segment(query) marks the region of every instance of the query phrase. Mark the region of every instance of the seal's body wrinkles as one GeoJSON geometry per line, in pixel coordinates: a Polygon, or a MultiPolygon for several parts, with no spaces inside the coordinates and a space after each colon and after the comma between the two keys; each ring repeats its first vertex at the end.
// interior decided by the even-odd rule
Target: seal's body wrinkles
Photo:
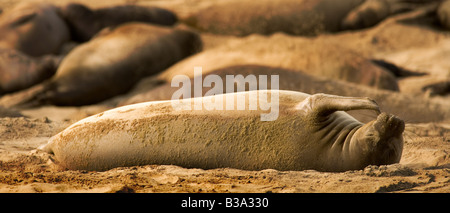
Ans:
{"type": "MultiPolygon", "coordinates": [[[[228,167],[249,170],[273,169],[282,170],[296,170],[313,169],[321,171],[343,171],[363,168],[368,165],[391,164],[401,160],[403,121],[384,113],[380,114],[376,120],[364,125],[346,113],[337,110],[367,109],[379,111],[378,107],[371,99],[334,96],[322,94],[310,95],[304,93],[279,90],[279,117],[273,121],[261,121],[260,114],[266,112],[259,108],[255,110],[248,110],[248,102],[258,100],[262,93],[273,97],[273,90],[262,90],[203,97],[199,97],[205,101],[225,101],[228,96],[246,95],[247,110],[173,110],[171,101],[148,102],[121,107],[101,113],[79,121],[52,138],[42,149],[54,154],[57,163],[68,169],[105,170],[116,167],[152,164],[171,164],[191,168],[200,168],[207,169],[228,167]]],[[[194,104],[195,98],[181,100],[181,104],[194,104]]]]}

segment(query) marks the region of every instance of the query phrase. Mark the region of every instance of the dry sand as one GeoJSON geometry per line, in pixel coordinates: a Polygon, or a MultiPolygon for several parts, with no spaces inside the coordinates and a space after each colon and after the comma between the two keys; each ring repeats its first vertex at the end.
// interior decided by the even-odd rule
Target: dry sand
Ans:
{"type": "MultiPolygon", "coordinates": [[[[73,123],[83,118],[111,108],[107,103],[82,107],[63,107],[47,106],[19,111],[0,108],[0,192],[136,192],[272,192],[276,193],[321,192],[450,192],[450,123],[407,123],[404,136],[405,140],[402,158],[399,164],[383,166],[369,166],[362,170],[333,173],[313,171],[279,171],[275,170],[249,171],[226,168],[208,170],[183,168],[172,165],[153,165],[117,168],[102,172],[61,170],[52,163],[50,155],[35,149],[47,142],[49,138],[73,123]]],[[[330,39],[336,39],[359,51],[362,55],[378,57],[398,64],[412,70],[428,72],[427,76],[416,77],[412,79],[400,79],[401,92],[409,92],[424,96],[428,96],[419,90],[422,84],[450,79],[450,66],[445,58],[449,33],[444,31],[418,25],[404,25],[400,23],[384,22],[378,26],[367,30],[340,33],[332,35],[321,35],[330,39]]],[[[83,0],[86,4],[96,7],[128,2],[144,5],[156,5],[172,9],[184,16],[197,8],[212,3],[198,0],[132,1],[91,1],[83,0]]],[[[213,48],[221,44],[238,38],[204,33],[205,49],[213,48]]],[[[6,9],[19,0],[8,0],[0,2],[0,8],[6,9]]],[[[450,105],[449,95],[442,97],[428,97],[450,105]]],[[[69,1],[55,1],[59,5],[69,1]]]]}

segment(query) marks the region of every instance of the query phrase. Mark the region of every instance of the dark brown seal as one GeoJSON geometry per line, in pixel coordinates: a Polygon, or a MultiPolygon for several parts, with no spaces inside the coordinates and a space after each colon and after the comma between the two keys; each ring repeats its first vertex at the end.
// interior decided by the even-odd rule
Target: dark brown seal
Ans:
{"type": "Polygon", "coordinates": [[[30,87],[51,77],[56,71],[61,58],[62,57],[50,55],[39,57],[34,57],[28,56],[14,49],[0,49],[0,95],[17,91],[30,87]]]}
{"type": "Polygon", "coordinates": [[[200,50],[201,46],[200,37],[194,32],[185,29],[163,27],[142,23],[128,23],[111,30],[106,30],[94,39],[78,46],[63,59],[55,75],[49,80],[22,93],[13,94],[15,101],[9,101],[8,105],[15,105],[30,106],[38,104],[73,105],[82,105],[93,104],[126,92],[134,86],[137,81],[146,76],[158,73],[178,61],[200,50]]]}
{"type": "Polygon", "coordinates": [[[91,9],[83,4],[75,3],[70,3],[62,8],[62,15],[68,24],[70,28],[73,39],[79,41],[85,41],[89,40],[97,33],[105,27],[113,27],[128,22],[142,22],[169,26],[174,24],[177,22],[177,18],[175,14],[165,9],[154,7],[146,7],[134,5],[122,5],[95,9],[91,9]]]}
{"type": "Polygon", "coordinates": [[[269,0],[245,1],[237,0],[230,0],[228,1],[220,1],[207,7],[198,10],[184,20],[188,24],[206,32],[231,35],[244,36],[255,33],[260,34],[271,34],[277,32],[283,32],[295,35],[305,35],[310,36],[319,34],[325,32],[336,32],[340,30],[341,21],[347,14],[351,10],[363,2],[365,0],[279,0],[275,1],[269,0]]]}
{"type": "Polygon", "coordinates": [[[63,19],[60,16],[57,8],[51,4],[35,2],[25,2],[19,4],[10,10],[6,11],[0,15],[0,47],[3,48],[16,49],[30,56],[41,56],[47,54],[57,54],[60,50],[61,46],[70,39],[70,35],[69,30],[63,19]]]}

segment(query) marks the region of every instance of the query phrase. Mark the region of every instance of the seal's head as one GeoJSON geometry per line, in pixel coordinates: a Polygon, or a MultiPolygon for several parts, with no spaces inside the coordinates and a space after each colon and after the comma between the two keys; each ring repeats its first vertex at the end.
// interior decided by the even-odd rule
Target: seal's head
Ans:
{"type": "Polygon", "coordinates": [[[404,121],[395,116],[384,113],[381,113],[376,120],[370,122],[358,129],[352,137],[352,140],[350,145],[351,153],[357,157],[365,165],[384,165],[398,163],[401,157],[403,146],[403,138],[402,134],[405,127],[404,121]]]}
{"type": "Polygon", "coordinates": [[[94,13],[91,9],[81,4],[77,3],[70,3],[65,6],[61,8],[60,12],[62,16],[65,20],[71,31],[72,39],[83,42],[87,41],[98,31],[100,27],[99,22],[95,20],[94,13]]]}

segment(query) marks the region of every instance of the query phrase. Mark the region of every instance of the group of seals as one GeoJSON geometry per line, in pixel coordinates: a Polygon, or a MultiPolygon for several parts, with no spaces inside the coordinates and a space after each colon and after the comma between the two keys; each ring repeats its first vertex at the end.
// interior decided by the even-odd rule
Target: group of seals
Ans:
{"type": "Polygon", "coordinates": [[[142,77],[158,73],[178,61],[200,50],[202,42],[196,33],[186,29],[165,27],[136,22],[121,25],[113,29],[106,29],[98,34],[94,39],[80,45],[69,53],[62,61],[55,75],[45,82],[21,93],[13,94],[18,103],[10,100],[5,104],[14,105],[31,106],[45,104],[78,106],[96,103],[126,92],[134,86],[142,77]]]}
{"type": "Polygon", "coordinates": [[[190,106],[200,99],[204,101],[212,101],[225,107],[228,98],[245,95],[245,110],[210,110],[175,110],[172,101],[149,102],[116,108],[81,120],[55,136],[41,149],[53,154],[56,162],[64,168],[87,170],[107,170],[115,167],[154,164],[172,164],[190,168],[200,168],[207,169],[225,167],[249,170],[273,169],[282,170],[293,170],[314,169],[320,171],[341,171],[361,169],[368,165],[389,164],[399,162],[403,144],[402,133],[404,129],[404,122],[394,116],[382,113],[374,120],[366,124],[361,123],[343,111],[362,109],[374,110],[379,113],[379,106],[371,99],[344,97],[321,94],[310,95],[298,92],[278,90],[261,90],[254,91],[178,100],[178,106],[190,106]],[[260,114],[266,112],[262,109],[250,110],[249,103],[260,103],[263,94],[273,100],[276,94],[279,98],[278,117],[275,121],[260,121],[260,114]]]}
{"type": "Polygon", "coordinates": [[[54,74],[59,63],[60,57],[52,54],[57,54],[64,43],[70,40],[69,30],[64,21],[59,15],[57,7],[46,3],[28,2],[26,3],[21,3],[0,15],[0,95],[24,89],[36,84],[50,77],[54,74]]]}
{"type": "Polygon", "coordinates": [[[144,7],[132,5],[126,5],[103,8],[92,10],[85,6],[77,3],[71,3],[61,8],[49,3],[37,2],[23,2],[0,15],[0,68],[0,94],[9,93],[25,89],[51,77],[55,72],[59,64],[54,62],[64,58],[63,47],[74,40],[78,42],[86,42],[102,29],[109,27],[115,27],[121,24],[136,21],[158,25],[173,26],[177,20],[176,15],[167,10],[154,7],[144,7]]]}
{"type": "MultiPolygon", "coordinates": [[[[67,169],[106,170],[114,167],[153,164],[173,164],[190,168],[194,167],[206,169],[224,167],[252,170],[266,169],[291,170],[314,169],[320,171],[341,171],[361,169],[368,165],[379,165],[399,162],[402,151],[404,122],[395,116],[380,112],[379,105],[367,98],[354,98],[320,94],[310,95],[298,92],[279,90],[260,90],[180,100],[178,106],[190,106],[197,101],[210,101],[214,99],[216,104],[226,106],[226,99],[244,95],[247,99],[245,110],[174,110],[172,101],[149,102],[119,107],[81,120],[53,137],[42,149],[53,154],[55,162],[67,169]],[[249,110],[249,102],[260,102],[262,94],[273,98],[279,95],[278,118],[271,122],[260,121],[260,114],[265,113],[263,109],[249,110]],[[365,109],[377,111],[378,117],[365,125],[343,111],[365,109]]],[[[80,4],[70,4],[60,10],[48,5],[42,11],[49,11],[45,19],[38,19],[39,15],[27,15],[12,22],[9,27],[23,26],[28,32],[51,33],[39,28],[45,20],[51,20],[44,26],[50,26],[48,30],[58,30],[58,23],[67,23],[66,29],[55,34],[64,40],[68,37],[84,43],[69,52],[60,64],[45,58],[30,62],[30,67],[45,67],[59,64],[57,72],[48,80],[21,93],[14,94],[7,104],[28,105],[43,104],[66,105],[83,105],[96,103],[129,91],[141,78],[158,73],[184,58],[199,51],[202,43],[199,35],[189,30],[139,23],[131,21],[153,22],[162,25],[173,25],[177,20],[176,16],[164,9],[122,6],[92,10],[80,4]],[[34,23],[29,26],[23,23],[34,23]]],[[[343,19],[352,9],[361,4],[364,0],[348,0],[336,2],[332,0],[293,1],[287,0],[276,2],[263,0],[252,2],[227,1],[206,9],[184,21],[207,32],[241,35],[247,35],[252,33],[269,34],[280,31],[298,35],[315,35],[321,32],[334,32],[341,29],[343,19]]],[[[249,64],[277,55],[283,59],[267,65],[273,65],[298,71],[304,70],[319,75],[336,78],[384,89],[398,90],[395,77],[381,66],[351,51],[330,43],[317,43],[309,39],[291,39],[280,46],[276,43],[286,38],[283,34],[269,38],[251,38],[230,48],[247,45],[248,52],[239,53],[225,47],[208,53],[218,57],[206,62],[214,66],[203,67],[210,71],[235,62],[237,58],[249,64]],[[261,44],[267,44],[264,48],[258,49],[261,44]],[[306,47],[312,41],[313,47],[306,47]],[[324,64],[325,57],[330,63],[324,64]],[[328,47],[321,50],[320,45],[328,47]]],[[[49,48],[54,44],[61,46],[59,39],[49,36],[47,53],[38,53],[39,46],[28,49],[15,44],[7,37],[1,38],[0,47],[24,51],[31,56],[55,53],[57,48],[49,48]]],[[[169,82],[174,75],[189,71],[194,67],[181,64],[186,69],[177,69],[176,65],[160,76],[169,82]]],[[[195,63],[196,58],[206,59],[200,54],[184,63],[195,63]]],[[[15,32],[23,32],[18,27],[15,32]]]]}
{"type": "Polygon", "coordinates": [[[60,8],[48,3],[36,2],[25,2],[17,5],[0,16],[0,48],[5,48],[16,49],[27,55],[34,56],[41,56],[47,54],[57,54],[63,44],[72,39],[73,40],[84,42],[88,40],[103,28],[112,27],[129,22],[142,22],[160,25],[171,26],[175,24],[177,20],[176,15],[167,10],[154,7],[143,7],[132,5],[126,5],[102,8],[96,10],[92,10],[82,4],[72,3],[60,8]]]}
{"type": "Polygon", "coordinates": [[[163,72],[159,75],[160,79],[165,81],[170,82],[174,76],[182,74],[193,78],[193,67],[202,65],[204,75],[216,69],[234,65],[246,65],[250,64],[277,67],[304,72],[314,76],[318,76],[360,84],[380,89],[399,91],[396,77],[389,70],[379,64],[336,42],[325,39],[318,39],[298,37],[282,34],[276,34],[274,35],[265,37],[257,35],[236,39],[236,41],[227,43],[215,48],[203,51],[176,64],[163,72]]]}
{"type": "MultiPolygon", "coordinates": [[[[267,83],[267,89],[274,89],[271,84],[272,75],[278,75],[278,89],[296,91],[311,94],[322,93],[334,95],[354,97],[361,96],[370,97],[376,101],[380,107],[382,111],[393,114],[401,118],[410,122],[445,122],[450,121],[450,108],[440,102],[431,100],[413,95],[385,90],[379,90],[372,88],[359,85],[311,75],[293,70],[275,67],[256,65],[235,65],[217,69],[201,76],[203,84],[205,77],[215,75],[226,81],[226,76],[233,76],[236,85],[235,92],[252,90],[250,84],[259,86],[262,83],[267,83]],[[258,76],[267,76],[266,82],[260,82],[258,76]],[[251,78],[246,78],[250,75],[256,76],[256,82],[252,82],[251,78]],[[243,78],[236,78],[239,74],[243,78]],[[409,110],[404,110],[406,106],[409,110]],[[245,90],[238,90],[242,88],[245,90]]],[[[191,93],[191,97],[195,97],[195,79],[200,77],[191,78],[187,88],[183,88],[185,85],[172,86],[171,82],[167,82],[163,84],[148,89],[149,85],[154,84],[155,78],[149,77],[139,82],[127,95],[119,98],[117,106],[121,106],[138,103],[153,101],[170,100],[176,91],[182,89],[188,89],[191,93]]],[[[373,119],[372,115],[360,114],[351,114],[360,121],[367,121],[373,119]]],[[[203,86],[201,95],[204,96],[213,88],[203,86]]],[[[222,82],[223,92],[227,92],[225,82],[222,82]]],[[[439,88],[430,88],[431,92],[437,93],[439,88]]],[[[440,86],[440,90],[446,89],[440,86]]]]}

